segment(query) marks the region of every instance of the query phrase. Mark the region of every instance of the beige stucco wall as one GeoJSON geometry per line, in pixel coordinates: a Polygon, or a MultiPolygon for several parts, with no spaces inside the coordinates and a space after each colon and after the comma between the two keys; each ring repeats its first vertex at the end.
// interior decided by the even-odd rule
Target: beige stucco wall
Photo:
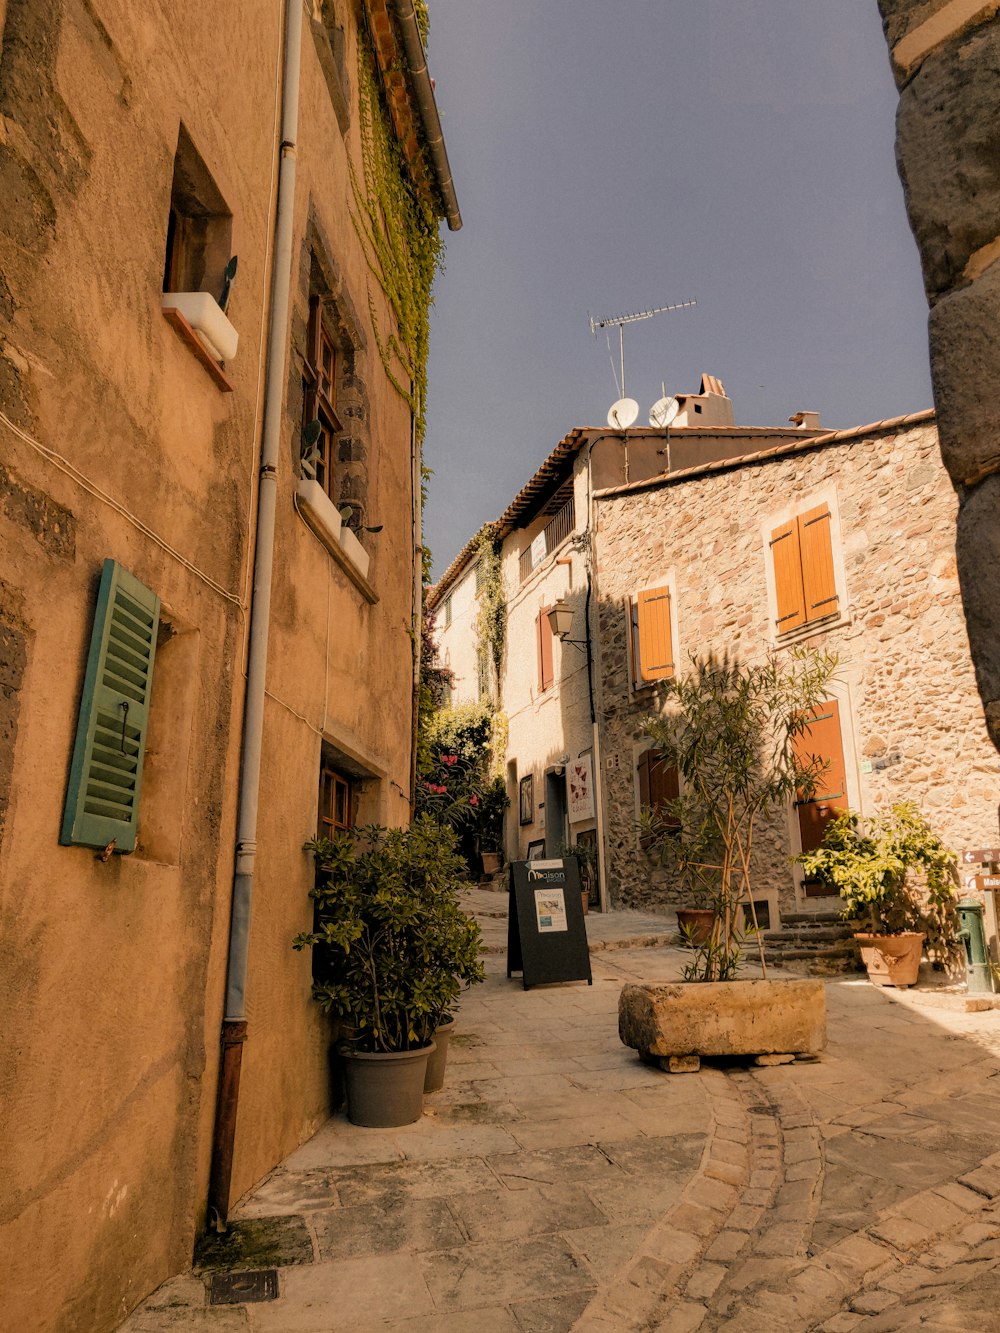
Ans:
{"type": "MultiPolygon", "coordinates": [[[[866,813],[901,798],[915,800],[947,843],[956,849],[990,844],[995,824],[999,774],[976,690],[959,592],[954,549],[954,497],[939,458],[935,427],[929,423],[897,433],[880,434],[631,494],[599,498],[597,544],[601,602],[603,749],[617,769],[606,774],[608,858],[611,896],[616,905],[666,903],[677,897],[661,871],[649,865],[637,846],[635,827],[638,805],[635,762],[644,745],[640,720],[657,708],[654,692],[630,689],[625,600],[641,588],[666,582],[672,589],[675,618],[674,661],[684,664],[691,653],[726,652],[754,661],[773,646],[774,608],[768,553],[768,535],[785,517],[828,499],[832,507],[835,560],[843,615],[832,627],[804,635],[798,641],[835,654],[840,665],[831,695],[840,702],[850,805],[866,813]]],[[[798,902],[798,887],[788,859],[797,849],[797,823],[790,811],[765,832],[754,889],[788,909],[798,902]]]]}
{"type": "Polygon", "coordinates": [[[478,613],[475,566],[471,566],[456,582],[445,599],[450,601],[450,622],[443,602],[435,609],[439,660],[454,674],[450,702],[456,706],[477,701],[479,694],[477,640],[475,624],[478,613]]]}
{"type": "MultiPolygon", "coordinates": [[[[564,767],[564,756],[575,758],[591,750],[593,742],[588,693],[586,653],[579,647],[553,640],[553,682],[547,690],[540,689],[536,616],[562,598],[575,612],[570,637],[582,641],[586,636],[584,619],[589,558],[587,453],[583,452],[576,459],[573,476],[575,531],[541,561],[522,584],[519,572],[520,556],[550,519],[540,516],[510,534],[503,543],[502,562],[508,597],[507,647],[501,697],[508,721],[507,761],[511,803],[507,824],[507,853],[513,857],[525,857],[529,843],[546,837],[545,772],[564,767]],[[533,822],[520,825],[517,784],[530,773],[533,777],[533,822]]],[[[585,829],[595,827],[595,818],[567,824],[569,842],[585,829]]]]}
{"type": "MultiPolygon", "coordinates": [[[[3,1009],[0,1214],[2,1320],[19,1329],[109,1329],[160,1280],[186,1266],[204,1216],[228,937],[253,519],[270,262],[281,6],[262,0],[210,10],[185,0],[164,11],[97,0],[94,5],[7,5],[0,68],[0,187],[8,204],[0,214],[0,410],[27,435],[67,460],[51,460],[0,420],[0,1004],[3,1009]],[[159,594],[172,632],[157,655],[138,851],[101,864],[90,849],[57,845],[100,564],[110,555],[159,594]],[[227,370],[236,392],[222,394],[159,312],[173,154],[183,120],[233,213],[233,246],[240,263],[229,312],[241,344],[227,370]],[[239,32],[239,78],[218,77],[233,66],[233,34],[239,32]]],[[[311,923],[310,865],[301,845],[314,831],[321,740],[331,741],[364,777],[364,815],[397,824],[408,817],[413,563],[409,408],[387,383],[368,326],[368,272],[348,212],[347,150],[359,151],[356,114],[344,146],[307,23],[304,35],[288,407],[283,428],[245,1055],[232,1190],[235,1199],[318,1125],[328,1108],[325,1024],[309,999],[310,959],[290,949],[291,936],[311,923]],[[370,603],[320,545],[292,506],[299,405],[294,400],[303,315],[302,256],[319,231],[362,329],[355,365],[364,389],[370,484],[368,521],[385,527],[371,542],[370,603]]],[[[353,7],[344,5],[352,86],[355,90],[353,7]]],[[[376,290],[376,314],[387,328],[390,316],[376,290]]]]}

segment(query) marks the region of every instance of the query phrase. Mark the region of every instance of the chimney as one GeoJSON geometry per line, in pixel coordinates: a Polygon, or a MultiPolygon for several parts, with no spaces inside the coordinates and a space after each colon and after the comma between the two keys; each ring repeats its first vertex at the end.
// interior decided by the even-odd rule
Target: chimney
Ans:
{"type": "Polygon", "coordinates": [[[811,431],[818,431],[821,429],[820,422],[820,413],[811,411],[800,411],[789,418],[789,421],[797,427],[804,430],[811,431]]]}

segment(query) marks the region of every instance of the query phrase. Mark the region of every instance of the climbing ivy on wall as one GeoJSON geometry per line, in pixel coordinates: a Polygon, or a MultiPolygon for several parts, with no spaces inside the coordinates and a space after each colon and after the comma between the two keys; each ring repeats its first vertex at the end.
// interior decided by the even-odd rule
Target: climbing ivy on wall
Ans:
{"type": "MultiPolygon", "coordinates": [[[[380,326],[374,294],[369,284],[368,301],[374,339],[386,374],[397,392],[408,402],[416,417],[418,441],[423,439],[431,288],[443,255],[436,211],[419,195],[409,175],[398,143],[393,133],[375,69],[375,56],[366,33],[359,42],[359,123],[362,149],[360,172],[352,160],[350,168],[353,199],[352,222],[361,241],[371,276],[386,298],[395,318],[396,330],[384,331],[380,326]]],[[[417,4],[417,18],[426,41],[426,5],[417,4]]]]}
{"type": "Polygon", "coordinates": [[[479,607],[475,623],[478,665],[482,676],[486,667],[491,666],[493,678],[499,688],[505,647],[506,627],[506,600],[500,556],[500,543],[495,539],[493,524],[486,524],[477,535],[476,585],[479,607]]]}
{"type": "Polygon", "coordinates": [[[426,0],[414,0],[414,8],[417,25],[423,43],[426,49],[428,39],[429,21],[428,8],[426,0]]]}

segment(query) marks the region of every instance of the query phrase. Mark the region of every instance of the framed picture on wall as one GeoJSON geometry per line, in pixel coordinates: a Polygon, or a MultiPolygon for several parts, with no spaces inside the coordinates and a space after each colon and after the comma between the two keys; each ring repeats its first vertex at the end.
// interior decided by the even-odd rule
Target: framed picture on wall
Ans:
{"type": "Polygon", "coordinates": [[[519,816],[521,825],[532,824],[534,817],[533,786],[533,775],[529,774],[521,779],[519,785],[519,816]]]}
{"type": "Polygon", "coordinates": [[[545,843],[544,838],[528,843],[527,856],[527,861],[544,859],[545,851],[545,843]]]}

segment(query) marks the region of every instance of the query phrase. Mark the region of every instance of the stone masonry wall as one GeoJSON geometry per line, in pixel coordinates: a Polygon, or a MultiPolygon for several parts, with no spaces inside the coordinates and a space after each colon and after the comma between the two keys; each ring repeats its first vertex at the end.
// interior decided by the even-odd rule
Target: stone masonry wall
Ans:
{"type": "MultiPolygon", "coordinates": [[[[682,669],[692,653],[728,651],[746,659],[759,659],[773,644],[773,609],[768,600],[768,533],[785,517],[829,498],[835,514],[833,539],[843,615],[834,623],[797,641],[837,654],[839,664],[832,696],[840,703],[849,805],[866,813],[901,799],[913,799],[953,848],[992,843],[995,831],[997,767],[976,689],[958,583],[954,544],[955,498],[941,466],[932,420],[895,432],[869,432],[823,447],[598,500],[603,743],[606,771],[609,886],[615,906],[654,906],[676,901],[679,895],[637,847],[635,758],[644,746],[641,723],[657,704],[652,691],[632,692],[629,683],[626,598],[640,588],[670,583],[676,612],[675,662],[682,669]]],[[[799,894],[789,859],[798,848],[795,816],[790,812],[764,830],[754,884],[788,911],[799,894]]]]}

